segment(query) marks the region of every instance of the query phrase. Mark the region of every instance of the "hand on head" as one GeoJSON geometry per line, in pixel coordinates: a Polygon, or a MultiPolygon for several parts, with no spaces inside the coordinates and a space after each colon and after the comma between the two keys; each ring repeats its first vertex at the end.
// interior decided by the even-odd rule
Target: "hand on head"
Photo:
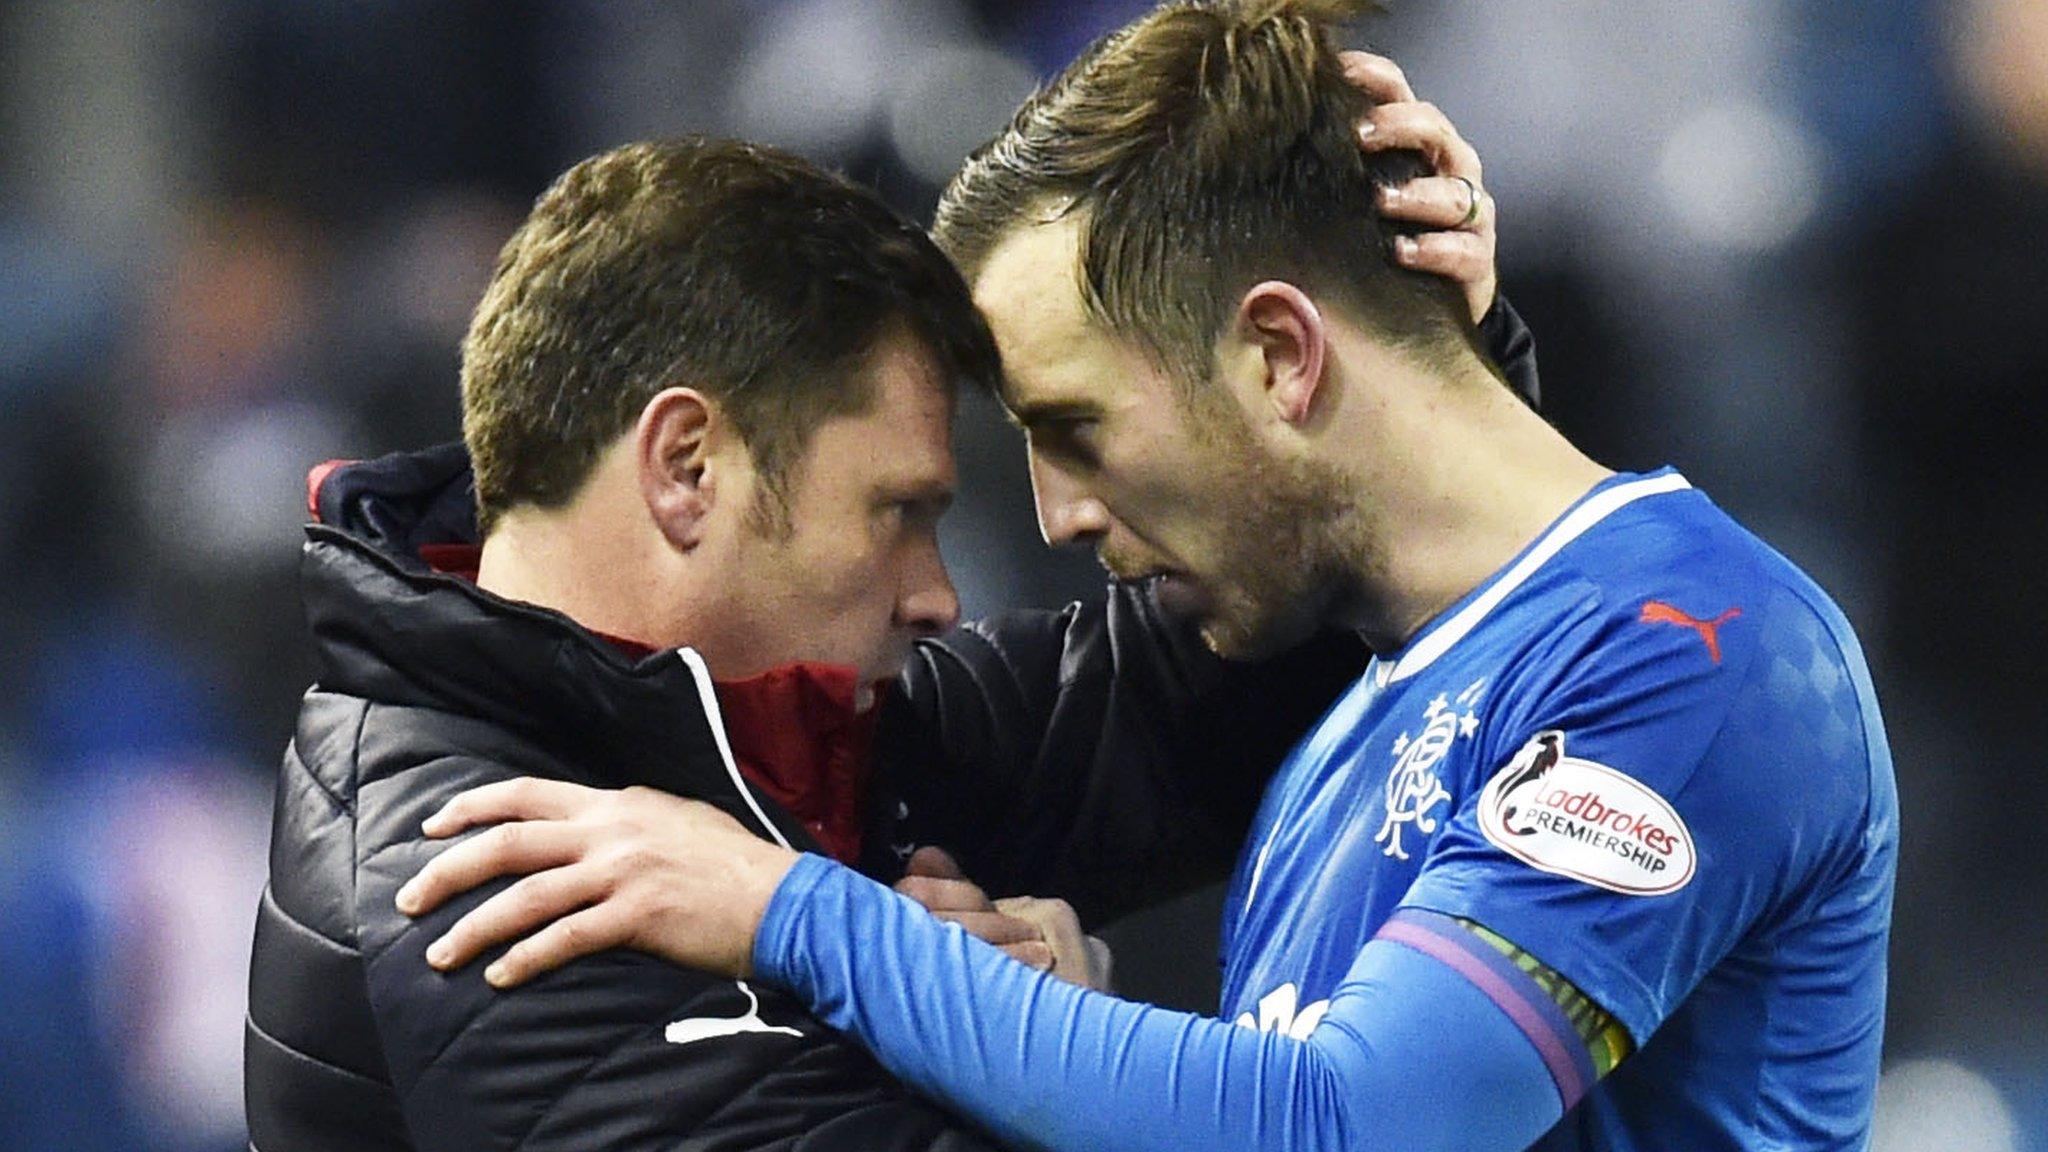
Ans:
{"type": "Polygon", "coordinates": [[[1420,153],[1434,172],[1382,190],[1380,201],[1383,216],[1435,230],[1396,239],[1395,258],[1406,267],[1443,276],[1458,283],[1468,299],[1475,324],[1491,309],[1498,285],[1495,261],[1497,243],[1495,202],[1484,188],[1480,158],[1439,108],[1417,98],[1400,68],[1387,58],[1353,50],[1340,56],[1348,80],[1378,103],[1359,125],[1360,143],[1367,151],[1406,149],[1420,153]]]}

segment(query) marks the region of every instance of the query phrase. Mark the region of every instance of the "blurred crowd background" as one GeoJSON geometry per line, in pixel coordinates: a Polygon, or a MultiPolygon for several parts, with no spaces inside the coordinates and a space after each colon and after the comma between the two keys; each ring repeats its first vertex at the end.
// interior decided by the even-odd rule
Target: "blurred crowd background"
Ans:
{"type": "MultiPolygon", "coordinates": [[[[241,1149],[240,1040],[248,936],[265,867],[271,774],[311,667],[293,587],[309,466],[456,436],[457,343],[496,249],[552,175],[584,155],[629,139],[705,131],[783,144],[873,184],[908,214],[927,220],[939,185],[1034,85],[1143,0],[563,0],[0,0],[0,1150],[241,1149]]],[[[1833,590],[1865,637],[1893,736],[1905,817],[1880,1151],[2048,1152],[2048,674],[2048,450],[2048,4],[2038,0],[1524,0],[1489,4],[1402,0],[1357,35],[1393,55],[1478,146],[1501,208],[1504,285],[1537,331],[1547,410],[1563,429],[1618,468],[1674,464],[1833,590]]],[[[1047,553],[1034,537],[1017,436],[973,397],[959,423],[966,492],[948,527],[949,556],[970,612],[1097,594],[1093,559],[1047,553]]],[[[1125,932],[1128,990],[1196,1007],[1213,977],[1200,902],[1158,914],[1178,933],[1125,932]]]]}

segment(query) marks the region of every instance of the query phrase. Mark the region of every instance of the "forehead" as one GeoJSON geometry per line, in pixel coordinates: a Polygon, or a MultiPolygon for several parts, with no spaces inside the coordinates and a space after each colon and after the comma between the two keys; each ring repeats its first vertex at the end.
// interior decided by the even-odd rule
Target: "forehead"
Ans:
{"type": "Polygon", "coordinates": [[[950,439],[955,395],[930,351],[906,332],[896,331],[882,337],[860,371],[871,392],[871,403],[859,413],[828,419],[812,433],[802,468],[807,483],[812,479],[835,486],[949,489],[956,479],[950,439]]]}
{"type": "Polygon", "coordinates": [[[974,299],[988,321],[1001,351],[1004,366],[1003,401],[1020,417],[1039,407],[1087,403],[1114,407],[1132,399],[1133,388],[1157,374],[1139,350],[1106,330],[1084,307],[1079,276],[1079,251],[1086,224],[1079,213],[1044,223],[1027,222],[1012,229],[990,253],[974,283],[974,299]]]}
{"type": "Polygon", "coordinates": [[[989,320],[1007,361],[1014,354],[1026,355],[1063,344],[1088,326],[1081,296],[1078,258],[1083,226],[1078,217],[1071,215],[1046,223],[1027,221],[1012,228],[991,250],[973,286],[974,300],[989,320]]]}

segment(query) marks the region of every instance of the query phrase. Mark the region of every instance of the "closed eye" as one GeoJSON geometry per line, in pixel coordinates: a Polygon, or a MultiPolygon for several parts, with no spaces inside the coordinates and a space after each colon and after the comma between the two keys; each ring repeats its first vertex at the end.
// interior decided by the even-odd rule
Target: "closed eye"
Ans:
{"type": "Polygon", "coordinates": [[[922,528],[936,526],[953,502],[953,492],[947,490],[884,498],[878,505],[880,510],[892,516],[899,517],[905,525],[922,528]]]}

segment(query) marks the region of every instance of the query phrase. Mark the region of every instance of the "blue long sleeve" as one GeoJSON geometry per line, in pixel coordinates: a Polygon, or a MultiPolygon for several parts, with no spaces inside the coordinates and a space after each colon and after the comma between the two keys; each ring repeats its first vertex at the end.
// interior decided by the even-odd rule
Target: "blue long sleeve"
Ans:
{"type": "Polygon", "coordinates": [[[1303,1038],[1138,1004],[1082,989],[1018,963],[878,884],[815,856],[805,856],[779,886],[755,941],[754,968],[760,976],[789,988],[826,1022],[860,1039],[892,1073],[1019,1147],[1077,1150],[1340,1149],[1523,1149],[1558,1119],[1558,1091],[1535,1047],[1487,995],[1441,962],[1393,942],[1375,941],[1362,950],[1318,1025],[1303,1038]]]}

